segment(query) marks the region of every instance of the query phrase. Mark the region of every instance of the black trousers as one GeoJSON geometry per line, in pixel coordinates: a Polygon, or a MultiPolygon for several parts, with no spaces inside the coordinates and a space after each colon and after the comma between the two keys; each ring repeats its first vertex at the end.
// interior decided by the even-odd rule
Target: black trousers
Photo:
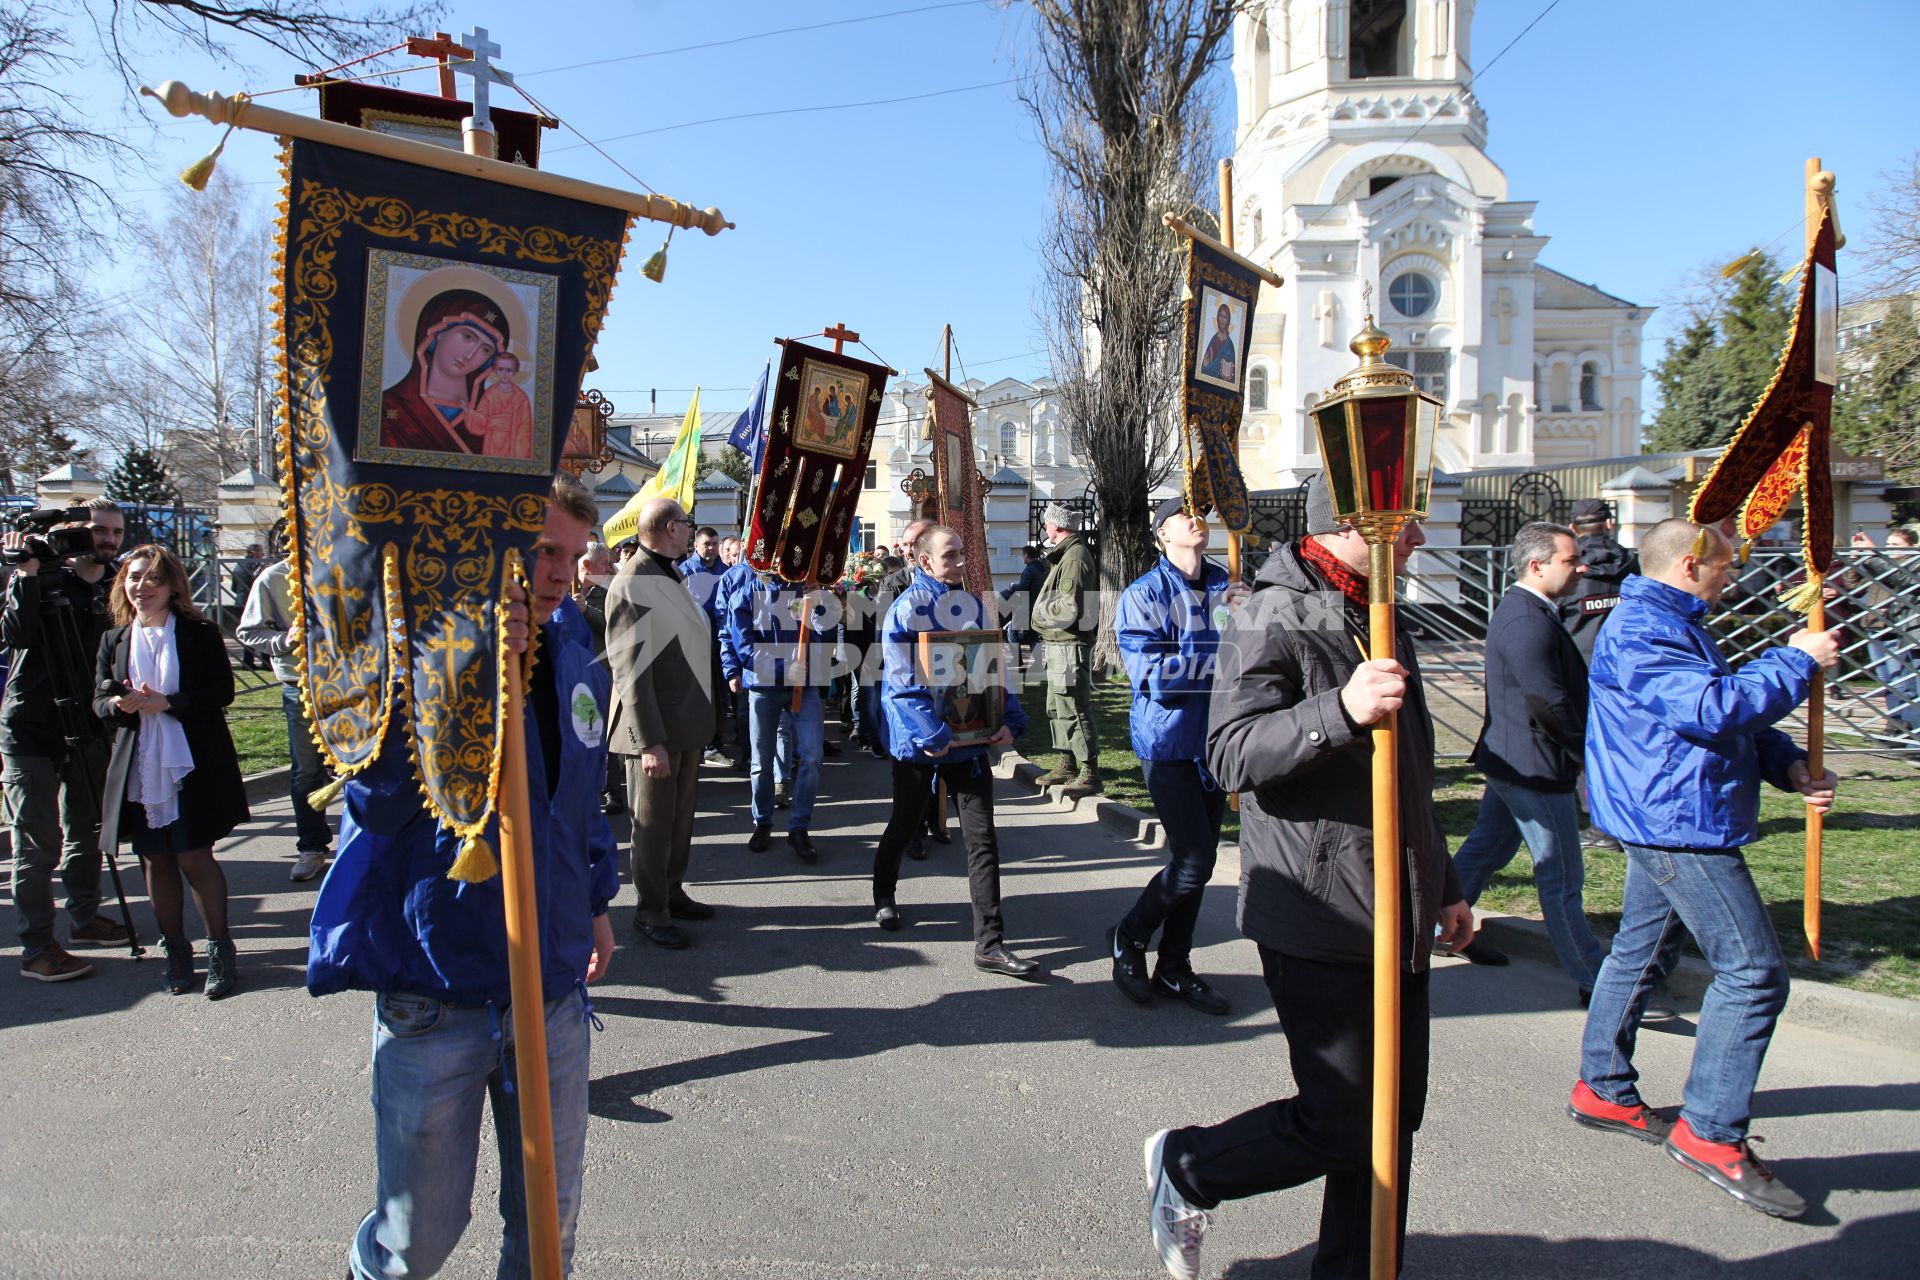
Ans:
{"type": "Polygon", "coordinates": [[[1160,928],[1161,940],[1158,951],[1161,968],[1177,971],[1188,966],[1203,892],[1214,871],[1226,802],[1226,794],[1191,761],[1142,761],[1148,790],[1166,835],[1170,862],[1152,879],[1120,926],[1128,937],[1144,944],[1160,928]]]}
{"type": "MultiPolygon", "coordinates": [[[[1255,1108],[1216,1125],[1176,1129],[1167,1139],[1163,1156],[1174,1185],[1193,1203],[1203,1208],[1324,1178],[1319,1246],[1310,1273],[1313,1280],[1366,1280],[1370,1270],[1372,983],[1370,966],[1316,962],[1261,947],[1264,976],[1286,1037],[1297,1095],[1255,1108]]],[[[1429,1037],[1429,973],[1402,974],[1399,1211],[1399,1260],[1403,1263],[1413,1133],[1422,1121],[1427,1088],[1429,1037]]]]}
{"type": "Polygon", "coordinates": [[[873,885],[875,903],[895,897],[903,853],[910,841],[918,835],[933,800],[936,780],[946,783],[948,795],[957,808],[966,855],[977,951],[1003,942],[997,837],[993,820],[992,773],[984,757],[970,761],[944,765],[893,760],[893,810],[876,852],[873,885]]]}

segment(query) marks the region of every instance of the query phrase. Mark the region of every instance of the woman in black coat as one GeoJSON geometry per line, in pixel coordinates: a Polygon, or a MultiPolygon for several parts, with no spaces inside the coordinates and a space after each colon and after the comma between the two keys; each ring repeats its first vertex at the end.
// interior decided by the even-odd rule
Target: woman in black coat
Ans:
{"type": "Polygon", "coordinates": [[[211,847],[249,817],[244,787],[224,710],[234,699],[234,681],[221,632],[192,605],[187,575],[179,561],[163,547],[148,544],[130,551],[121,563],[110,598],[115,627],[103,636],[96,667],[95,715],[116,731],[102,801],[101,846],[111,850],[123,836],[142,860],[168,960],[165,983],[174,995],[192,989],[194,952],[185,935],[182,877],[191,889],[209,938],[206,995],[215,1000],[231,992],[237,979],[235,949],[227,929],[227,883],[211,847]]]}

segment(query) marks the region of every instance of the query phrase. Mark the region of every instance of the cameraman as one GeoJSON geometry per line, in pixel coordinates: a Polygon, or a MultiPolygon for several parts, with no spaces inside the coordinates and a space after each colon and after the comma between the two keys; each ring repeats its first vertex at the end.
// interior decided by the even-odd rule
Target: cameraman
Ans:
{"type": "Polygon", "coordinates": [[[109,622],[108,605],[113,566],[124,538],[124,518],[116,502],[100,497],[70,515],[86,517],[61,524],[34,540],[43,554],[64,530],[90,530],[93,551],[68,555],[56,565],[43,566],[24,532],[7,531],[0,544],[15,559],[0,611],[0,644],[13,651],[13,668],[0,708],[0,780],[11,819],[14,862],[13,889],[22,947],[21,976],[44,982],[66,981],[91,974],[93,968],[56,944],[52,874],[58,848],[65,845],[60,867],[73,943],[113,946],[129,938],[126,923],[98,914],[102,857],[98,842],[98,800],[104,780],[106,750],[88,703],[95,655],[109,622]],[[54,661],[77,673],[75,713],[86,718],[86,744],[77,754],[68,748],[54,694],[54,661]],[[78,637],[78,652],[65,653],[65,638],[45,626],[51,613],[44,597],[57,590],[69,604],[78,637]]]}

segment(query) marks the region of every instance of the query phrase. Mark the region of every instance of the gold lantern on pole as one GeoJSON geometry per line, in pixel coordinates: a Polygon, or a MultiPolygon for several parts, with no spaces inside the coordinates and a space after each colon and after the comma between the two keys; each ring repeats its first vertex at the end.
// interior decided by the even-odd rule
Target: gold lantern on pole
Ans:
{"type": "MultiPolygon", "coordinates": [[[[1428,513],[1434,440],[1445,405],[1417,389],[1413,376],[1383,359],[1392,342],[1369,314],[1349,347],[1361,360],[1313,410],[1334,516],[1359,531],[1369,544],[1369,620],[1371,660],[1394,660],[1395,575],[1394,546],[1405,526],[1424,519],[1428,513]]],[[[1402,877],[1396,714],[1387,714],[1372,729],[1372,776],[1374,871],[1374,1047],[1372,1157],[1371,1275],[1376,1280],[1392,1280],[1396,1276],[1400,1054],[1402,877]]]]}

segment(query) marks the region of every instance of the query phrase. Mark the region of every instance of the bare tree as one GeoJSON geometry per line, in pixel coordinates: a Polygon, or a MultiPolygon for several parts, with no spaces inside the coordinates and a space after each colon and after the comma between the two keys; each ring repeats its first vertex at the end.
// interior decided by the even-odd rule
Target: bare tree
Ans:
{"type": "Polygon", "coordinates": [[[1101,646],[1108,649],[1119,591],[1150,564],[1154,554],[1145,498],[1178,457],[1177,402],[1183,253],[1175,235],[1160,223],[1165,211],[1195,214],[1216,145],[1205,75],[1224,57],[1238,3],[1227,0],[1031,0],[1038,27],[1034,73],[1021,93],[1052,165],[1055,213],[1041,245],[1048,272],[1041,305],[1065,420],[1087,465],[1101,514],[1101,646]]]}
{"type": "Polygon", "coordinates": [[[1865,202],[1872,219],[1863,233],[1849,245],[1854,277],[1864,285],[1859,299],[1849,299],[1855,319],[1842,360],[1840,393],[1834,410],[1837,438],[1850,449],[1880,454],[1890,480],[1909,486],[1920,481],[1920,152],[1915,152],[1901,168],[1882,175],[1882,185],[1865,202]]]}

